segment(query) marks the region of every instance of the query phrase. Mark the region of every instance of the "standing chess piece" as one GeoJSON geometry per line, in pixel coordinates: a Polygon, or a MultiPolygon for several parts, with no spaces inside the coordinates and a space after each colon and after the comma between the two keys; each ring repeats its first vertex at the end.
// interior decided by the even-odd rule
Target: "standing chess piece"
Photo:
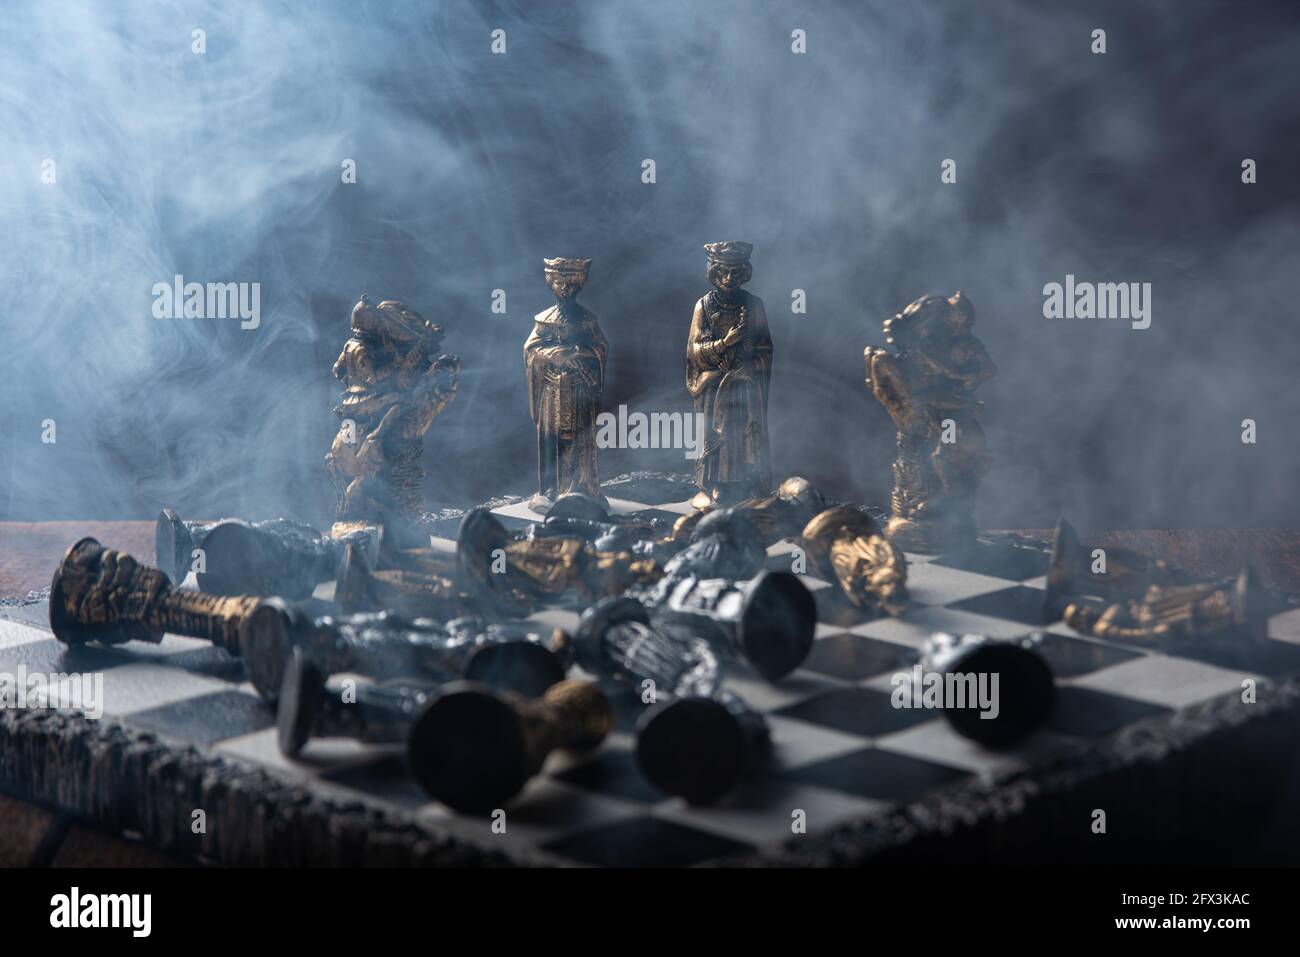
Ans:
{"type": "Polygon", "coordinates": [[[344,383],[344,393],[335,411],[342,421],[325,463],[338,492],[334,535],[339,535],[367,525],[382,525],[388,530],[391,544],[424,543],[417,524],[423,512],[423,435],[456,394],[460,367],[458,357],[440,352],[444,329],[397,301],[384,301],[375,306],[364,294],[351,312],[351,334],[332,370],[344,383]]]}
{"type": "Polygon", "coordinates": [[[883,323],[886,340],[895,349],[866,348],[867,385],[892,418],[897,430],[897,456],[893,468],[892,514],[885,533],[898,546],[908,551],[926,552],[973,542],[977,531],[973,510],[974,494],[990,463],[982,429],[976,420],[983,404],[973,396],[975,388],[997,372],[982,343],[971,333],[975,310],[960,291],[950,298],[934,295],[923,296],[883,323]]]}
{"type": "Polygon", "coordinates": [[[690,502],[697,508],[731,504],[770,493],[771,483],[767,412],[772,356],[772,344],[762,300],[740,288],[753,276],[750,261],[752,243],[730,241],[705,245],[709,260],[705,278],[715,287],[695,304],[687,346],[686,381],[697,414],[705,416],[705,444],[696,466],[696,483],[701,490],[690,502]]]}
{"type": "Polygon", "coordinates": [[[546,280],[558,302],[534,317],[535,327],[523,346],[531,415],[537,431],[538,492],[528,503],[535,511],[545,513],[559,496],[577,491],[603,503],[597,458],[596,423],[602,400],[607,344],[595,315],[576,301],[577,293],[585,286],[591,259],[544,259],[546,280]]]}

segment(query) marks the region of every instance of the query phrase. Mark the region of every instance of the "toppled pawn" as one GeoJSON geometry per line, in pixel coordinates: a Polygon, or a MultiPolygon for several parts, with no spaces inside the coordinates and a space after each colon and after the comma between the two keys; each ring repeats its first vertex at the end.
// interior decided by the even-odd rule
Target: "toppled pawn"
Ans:
{"type": "Polygon", "coordinates": [[[770,737],[766,722],[737,696],[721,688],[721,667],[710,645],[701,639],[672,637],[652,627],[645,607],[633,598],[621,596],[603,601],[584,612],[574,636],[575,659],[588,672],[641,689],[652,687],[655,703],[637,719],[637,760],[643,774],[658,788],[698,805],[711,804],[730,792],[740,779],[764,765],[770,753],[770,737]]]}
{"type": "Polygon", "coordinates": [[[770,545],[783,540],[797,537],[810,520],[826,507],[824,496],[812,483],[802,477],[792,476],[785,479],[774,492],[766,496],[749,499],[735,506],[736,510],[743,512],[757,528],[765,544],[770,545]]]}
{"type": "Polygon", "coordinates": [[[1055,703],[1055,689],[1052,671],[1040,653],[1041,638],[1037,635],[1015,640],[994,639],[977,635],[956,636],[937,632],[927,641],[920,663],[915,667],[911,682],[895,688],[895,696],[905,694],[930,706],[936,693],[945,717],[956,733],[991,748],[1007,747],[1029,736],[1046,722],[1055,703]]]}
{"type": "Polygon", "coordinates": [[[335,578],[334,601],[344,613],[384,610],[390,610],[406,615],[444,618],[466,614],[473,604],[472,597],[460,587],[454,558],[440,560],[432,556],[419,564],[408,556],[408,564],[414,567],[373,571],[363,551],[350,544],[346,549],[335,578]]]}
{"type": "Polygon", "coordinates": [[[1049,620],[1061,615],[1072,599],[1090,597],[1109,602],[1121,602],[1140,599],[1150,585],[1170,586],[1180,584],[1180,576],[1162,561],[1149,558],[1133,550],[1115,546],[1096,551],[1085,548],[1071,523],[1061,518],[1056,530],[1050,564],[1046,577],[1045,610],[1049,620]]]}
{"type": "Polygon", "coordinates": [[[480,814],[502,807],[514,797],[541,768],[548,755],[557,749],[583,751],[597,747],[611,731],[615,719],[608,701],[595,684],[570,679],[550,687],[542,697],[531,700],[509,692],[495,693],[473,682],[457,682],[443,687],[424,704],[406,739],[408,763],[419,784],[434,798],[461,813],[480,814]]]}
{"type": "Polygon", "coordinates": [[[813,645],[816,622],[816,605],[812,595],[795,574],[781,571],[763,571],[750,581],[738,582],[721,578],[701,578],[691,575],[664,581],[667,587],[657,588],[652,596],[643,596],[655,626],[670,635],[703,638],[722,657],[746,663],[770,682],[777,682],[805,661],[813,645]]]}
{"type": "Polygon", "coordinates": [[[1250,571],[1244,568],[1236,578],[1228,582],[1206,582],[1184,585],[1149,585],[1139,599],[1128,599],[1111,604],[1079,597],[1066,605],[1063,618],[1076,631],[1098,638],[1121,641],[1153,642],[1170,639],[1212,639],[1236,635],[1255,642],[1265,639],[1267,632],[1266,599],[1255,586],[1250,571]]]}
{"type": "Polygon", "coordinates": [[[909,599],[906,586],[907,562],[901,550],[881,534],[875,521],[865,512],[853,507],[843,506],[826,509],[812,518],[802,530],[800,540],[814,574],[837,583],[842,594],[856,607],[875,613],[881,612],[897,616],[906,609],[909,599]]]}
{"type": "Polygon", "coordinates": [[[208,524],[181,521],[173,510],[164,509],[155,524],[155,551],[160,568],[173,579],[183,579],[190,568],[194,569],[199,589],[212,594],[277,596],[292,600],[309,597],[318,584],[334,577],[345,548],[352,544],[375,558],[379,551],[381,534],[378,528],[357,529],[336,540],[305,524],[281,519],[253,523],[234,518],[208,524]]]}
{"type": "MultiPolygon", "coordinates": [[[[68,549],[54,574],[50,588],[49,623],[57,639],[71,646],[93,641],[102,644],[118,644],[133,640],[158,644],[166,632],[208,640],[234,656],[246,653],[248,621],[267,604],[257,596],[220,596],[175,588],[164,572],[140,563],[128,554],[104,548],[95,538],[82,538],[68,549]]],[[[275,608],[263,612],[270,617],[281,613],[275,608]]]]}
{"type": "Polygon", "coordinates": [[[537,632],[523,626],[509,630],[491,627],[476,619],[463,619],[446,624],[423,618],[410,619],[394,613],[380,612],[312,618],[299,609],[272,598],[248,618],[244,640],[251,653],[246,658],[250,681],[264,698],[274,701],[282,682],[284,666],[295,649],[301,650],[325,675],[347,672],[381,681],[407,679],[435,683],[468,677],[532,696],[563,679],[568,666],[560,655],[568,636],[537,632]]]}

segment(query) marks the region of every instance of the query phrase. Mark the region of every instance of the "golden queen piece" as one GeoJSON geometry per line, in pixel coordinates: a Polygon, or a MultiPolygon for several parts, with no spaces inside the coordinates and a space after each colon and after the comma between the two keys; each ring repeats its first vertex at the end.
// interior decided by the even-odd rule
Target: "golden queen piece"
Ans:
{"type": "Polygon", "coordinates": [[[695,304],[687,345],[686,381],[696,412],[704,417],[706,439],[696,465],[696,483],[701,490],[690,502],[697,508],[733,504],[746,499],[767,495],[772,490],[767,421],[768,396],[772,361],[772,343],[762,300],[741,288],[752,277],[751,243],[728,241],[705,245],[708,256],[707,280],[715,287],[695,304]]]}
{"type": "Polygon", "coordinates": [[[885,407],[896,427],[897,456],[893,466],[892,514],[884,532],[897,546],[916,553],[972,543],[977,533],[973,510],[974,495],[991,462],[977,417],[983,405],[974,396],[974,390],[997,372],[982,343],[971,333],[975,309],[960,292],[949,298],[932,294],[920,298],[883,323],[887,342],[894,350],[870,347],[865,350],[868,385],[876,399],[885,407]]]}
{"type": "Polygon", "coordinates": [[[538,490],[528,504],[536,511],[545,513],[559,496],[577,491],[603,503],[597,458],[596,421],[602,402],[607,345],[596,316],[575,299],[586,283],[591,259],[544,259],[545,277],[558,302],[534,317],[535,327],[523,346],[531,416],[536,426],[538,490]]]}
{"type": "Polygon", "coordinates": [[[364,294],[351,312],[351,334],[333,368],[334,376],[344,381],[344,391],[335,412],[342,420],[325,463],[338,492],[334,533],[338,536],[370,525],[384,526],[392,544],[420,543],[424,537],[415,530],[423,509],[423,436],[456,394],[460,368],[458,356],[441,353],[442,327],[423,318],[400,302],[387,300],[375,305],[364,294]]]}

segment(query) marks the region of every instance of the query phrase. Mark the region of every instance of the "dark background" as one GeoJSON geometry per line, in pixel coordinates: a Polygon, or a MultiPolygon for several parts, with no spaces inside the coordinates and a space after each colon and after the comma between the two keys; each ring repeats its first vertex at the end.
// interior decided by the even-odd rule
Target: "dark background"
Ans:
{"type": "MultiPolygon", "coordinates": [[[[541,278],[544,255],[594,258],[584,303],[598,314],[611,344],[606,404],[648,411],[686,410],[682,353],[693,303],[705,290],[703,242],[741,238],[756,244],[751,291],[765,299],[776,348],[770,430],[777,474],[805,474],[834,496],[881,504],[888,498],[893,430],[863,385],[863,346],[882,343],[881,320],[923,293],[965,291],[1000,374],[981,390],[996,467],[982,487],[979,516],[988,527],[1048,526],[1060,513],[1093,527],[1293,525],[1300,458],[1294,277],[1300,272],[1300,4],[1254,2],[724,2],[717,0],[365,3],[7,3],[0,29],[0,321],[2,328],[0,519],[150,517],[165,503],[189,517],[284,515],[327,523],[334,496],[321,463],[336,426],[331,366],[348,333],[348,311],[359,294],[400,299],[448,328],[447,345],[465,364],[460,395],[426,437],[431,505],[531,490],[534,463],[520,352],[534,314],[553,301],[541,278]],[[1043,319],[1043,286],[1069,273],[1081,280],[1152,282],[1152,326],[1043,319]],[[235,320],[154,320],[151,287],[179,273],[189,281],[262,282],[262,328],[243,332],[235,320]],[[1241,444],[1241,419],[1258,421],[1258,444],[1241,444]],[[791,315],[792,289],[807,290],[808,314],[791,315]],[[507,54],[490,54],[490,31],[507,30],[507,54]],[[1258,184],[1240,183],[1243,158],[1258,161],[1258,184]],[[958,184],[940,184],[943,159],[957,160],[958,184]],[[58,184],[41,184],[40,162],[57,160],[58,184]],[[507,315],[490,312],[492,289],[507,290],[507,315]],[[1107,54],[1090,53],[1092,29],[1107,30],[1107,54]],[[192,29],[207,30],[207,54],[190,52],[192,29]],[[806,30],[808,53],[791,54],[792,29],[806,30]],[[640,182],[642,159],[657,161],[657,184],[640,182]],[[358,162],[358,183],[339,182],[345,158],[358,162]],[[40,443],[45,418],[57,421],[57,444],[40,443]]],[[[680,450],[602,452],[602,472],[686,466],[680,450]]]]}

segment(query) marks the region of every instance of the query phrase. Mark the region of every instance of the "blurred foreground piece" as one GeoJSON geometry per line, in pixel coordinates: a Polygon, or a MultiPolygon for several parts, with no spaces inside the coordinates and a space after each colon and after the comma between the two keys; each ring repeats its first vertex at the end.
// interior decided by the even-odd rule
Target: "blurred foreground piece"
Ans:
{"type": "Polygon", "coordinates": [[[731,504],[766,493],[772,487],[767,421],[768,397],[772,363],[772,345],[763,300],[740,288],[753,277],[750,258],[754,246],[748,242],[726,241],[704,245],[709,259],[705,278],[715,287],[695,304],[688,338],[686,358],[686,384],[705,429],[696,469],[696,482],[700,490],[690,503],[697,508],[731,504]]]}
{"type": "Polygon", "coordinates": [[[993,748],[1012,745],[1033,733],[1047,721],[1056,700],[1053,673],[1039,651],[1040,639],[1036,636],[1011,641],[975,635],[956,636],[938,632],[926,642],[920,663],[916,666],[910,694],[913,707],[932,706],[932,696],[937,696],[948,723],[961,735],[993,748]]]}
{"type": "Polygon", "coordinates": [[[373,527],[352,530],[339,539],[328,536],[306,524],[280,519],[253,523],[234,518],[212,523],[186,522],[170,509],[163,509],[155,524],[155,551],[160,569],[175,581],[182,581],[190,569],[194,570],[199,589],[213,594],[277,596],[291,600],[309,597],[317,585],[334,577],[347,545],[353,544],[374,560],[379,552],[381,529],[373,527]]]}
{"type": "Polygon", "coordinates": [[[596,316],[577,302],[577,295],[586,284],[591,259],[544,259],[544,277],[558,302],[534,317],[535,326],[523,347],[530,413],[537,431],[537,471],[538,491],[528,503],[533,510],[544,514],[559,496],[577,491],[601,502],[596,421],[602,403],[607,345],[596,316]]]}
{"type": "Polygon", "coordinates": [[[991,465],[982,430],[977,420],[983,404],[974,397],[974,390],[997,372],[982,343],[971,333],[975,310],[960,291],[950,298],[934,295],[923,296],[883,323],[886,341],[894,349],[866,348],[867,386],[890,415],[897,429],[897,455],[893,468],[892,514],[884,533],[902,549],[915,552],[934,552],[973,543],[977,532],[973,511],[975,491],[991,465]]]}
{"type": "Polygon", "coordinates": [[[770,736],[765,720],[733,693],[721,689],[722,671],[716,655],[707,642],[694,638],[672,637],[653,627],[642,603],[630,597],[618,597],[603,601],[584,612],[573,641],[577,662],[585,671],[625,683],[645,701],[648,693],[652,704],[637,721],[637,761],[644,775],[659,788],[695,804],[711,804],[729,792],[742,777],[761,766],[770,753],[770,736]]]}
{"type": "Polygon", "coordinates": [[[460,369],[458,357],[440,352],[444,329],[397,301],[384,301],[375,306],[364,294],[351,313],[352,332],[332,370],[345,385],[341,400],[335,411],[342,421],[326,459],[327,468],[338,493],[334,534],[341,535],[363,525],[382,525],[395,544],[421,544],[428,538],[419,533],[417,522],[423,511],[423,435],[456,394],[460,369]]]}
{"type": "Polygon", "coordinates": [[[490,812],[507,804],[541,768],[547,756],[556,749],[583,751],[597,747],[613,728],[614,718],[610,704],[595,684],[568,679],[551,687],[541,698],[530,699],[508,692],[494,693],[478,683],[459,682],[444,686],[425,703],[411,728],[407,744],[408,763],[417,780],[428,793],[456,811],[477,814],[490,812]]]}
{"type": "Polygon", "coordinates": [[[865,512],[848,505],[828,509],[818,514],[803,528],[800,541],[808,558],[813,574],[838,583],[841,591],[854,606],[869,611],[898,616],[906,609],[909,598],[906,586],[907,562],[900,549],[880,534],[875,521],[865,512]]]}

